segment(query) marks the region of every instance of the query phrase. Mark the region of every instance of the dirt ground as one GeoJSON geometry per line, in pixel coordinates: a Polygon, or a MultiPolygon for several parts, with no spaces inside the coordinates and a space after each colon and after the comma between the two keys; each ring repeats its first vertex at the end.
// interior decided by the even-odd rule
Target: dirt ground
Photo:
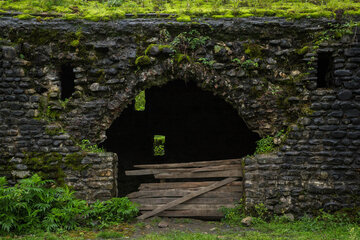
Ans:
{"type": "Polygon", "coordinates": [[[186,218],[167,218],[153,217],[134,224],[134,232],[130,238],[131,239],[135,239],[144,235],[151,233],[163,233],[170,232],[175,230],[180,231],[192,232],[221,234],[237,232],[244,231],[244,228],[234,227],[228,225],[219,221],[209,221],[196,219],[186,218]]]}

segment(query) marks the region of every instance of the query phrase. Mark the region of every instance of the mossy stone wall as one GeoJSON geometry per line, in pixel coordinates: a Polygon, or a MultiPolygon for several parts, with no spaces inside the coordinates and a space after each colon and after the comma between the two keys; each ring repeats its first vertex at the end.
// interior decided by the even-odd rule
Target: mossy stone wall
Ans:
{"type": "Polygon", "coordinates": [[[195,81],[198,86],[221,97],[235,108],[251,130],[257,132],[262,136],[273,135],[284,129],[289,130],[286,142],[278,141],[279,151],[269,156],[265,155],[245,158],[245,194],[247,205],[264,202],[272,211],[301,213],[326,207],[333,209],[352,206],[359,203],[359,136],[360,47],[353,26],[325,19],[289,20],[273,18],[232,19],[224,20],[204,20],[196,23],[159,19],[142,19],[107,22],[18,20],[11,18],[2,18],[0,22],[0,107],[0,173],[14,180],[25,177],[34,172],[43,172],[45,176],[51,177],[75,187],[81,197],[92,200],[109,198],[116,195],[117,157],[111,153],[95,153],[83,152],[80,147],[81,140],[88,139],[93,145],[104,141],[106,131],[139,92],[149,87],[162,85],[172,80],[195,81]],[[334,84],[329,88],[317,88],[317,57],[320,52],[329,52],[332,58],[334,84]],[[75,90],[69,99],[61,100],[60,70],[63,64],[73,66],[75,90]]]}

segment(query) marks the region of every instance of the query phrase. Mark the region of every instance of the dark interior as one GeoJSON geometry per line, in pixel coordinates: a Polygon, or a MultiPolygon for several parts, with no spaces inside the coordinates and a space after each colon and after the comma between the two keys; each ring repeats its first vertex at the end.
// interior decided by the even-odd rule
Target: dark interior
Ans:
{"type": "Polygon", "coordinates": [[[69,64],[64,64],[63,66],[62,64],[60,71],[61,91],[61,100],[64,100],[71,97],[74,91],[75,84],[74,83],[75,78],[75,74],[73,71],[73,67],[69,64]]]}
{"type": "Polygon", "coordinates": [[[256,141],[260,139],[257,133],[251,132],[233,107],[222,99],[198,88],[194,82],[174,81],[162,87],[156,87],[146,90],[146,109],[142,112],[134,110],[134,104],[130,105],[113,123],[107,131],[107,139],[102,145],[107,151],[116,152],[119,159],[119,196],[124,196],[129,193],[136,191],[141,182],[155,182],[151,177],[125,177],[124,170],[134,169],[132,165],[139,164],[169,163],[236,158],[245,156],[254,152],[256,145],[256,141]],[[165,156],[153,156],[153,135],[165,135],[165,156]]]}
{"type": "Polygon", "coordinates": [[[330,88],[334,86],[334,82],[333,71],[334,71],[333,66],[333,60],[332,53],[326,53],[319,53],[318,56],[318,60],[317,79],[317,87],[320,88],[330,88]]]}

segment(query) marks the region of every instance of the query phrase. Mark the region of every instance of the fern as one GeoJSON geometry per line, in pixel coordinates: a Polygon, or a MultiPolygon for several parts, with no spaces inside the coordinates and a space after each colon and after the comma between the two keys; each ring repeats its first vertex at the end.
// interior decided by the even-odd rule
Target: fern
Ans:
{"type": "Polygon", "coordinates": [[[91,224],[93,220],[100,221],[101,225],[105,225],[109,222],[119,222],[129,220],[137,215],[138,211],[135,205],[126,198],[116,198],[103,202],[97,201],[89,207],[87,203],[83,200],[76,199],[73,192],[67,187],[49,187],[55,183],[50,180],[43,180],[36,174],[29,178],[21,180],[14,187],[9,187],[5,177],[0,178],[0,234],[14,233],[18,234],[25,233],[29,233],[40,230],[53,231],[60,229],[72,230],[80,226],[86,226],[91,224]]]}

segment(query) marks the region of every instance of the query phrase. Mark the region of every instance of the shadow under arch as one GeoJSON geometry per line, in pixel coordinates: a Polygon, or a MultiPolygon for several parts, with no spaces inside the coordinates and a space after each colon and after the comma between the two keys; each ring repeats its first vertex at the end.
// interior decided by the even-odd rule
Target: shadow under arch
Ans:
{"type": "Polygon", "coordinates": [[[145,111],[135,111],[133,103],[127,107],[113,123],[106,132],[107,139],[100,145],[108,151],[117,153],[119,161],[118,166],[118,188],[119,196],[124,196],[129,193],[136,191],[140,183],[156,181],[151,177],[145,176],[130,177],[125,175],[125,170],[131,170],[135,164],[165,163],[198,161],[237,158],[245,156],[254,152],[256,147],[256,141],[260,139],[259,135],[250,130],[234,108],[220,97],[215,96],[210,92],[202,90],[192,81],[187,82],[176,80],[159,87],[153,87],[146,90],[146,100],[145,111]],[[153,135],[165,135],[165,156],[153,156],[153,135]]]}

